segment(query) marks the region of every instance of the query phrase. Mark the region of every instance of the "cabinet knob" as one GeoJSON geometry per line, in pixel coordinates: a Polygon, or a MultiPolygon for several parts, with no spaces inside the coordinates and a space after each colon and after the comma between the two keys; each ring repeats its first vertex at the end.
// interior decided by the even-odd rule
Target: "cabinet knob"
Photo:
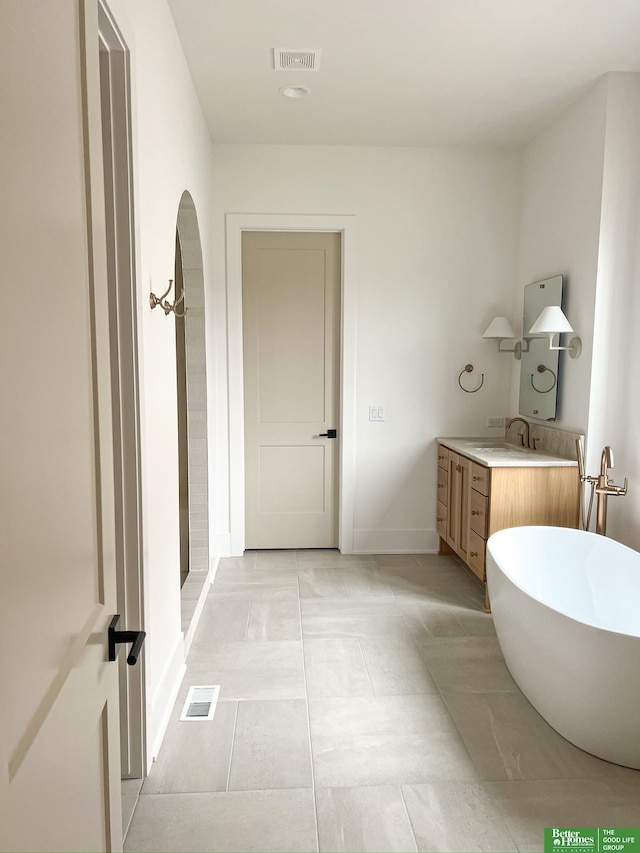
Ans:
{"type": "Polygon", "coordinates": [[[445,484],[443,483],[438,483],[438,488],[445,488],[445,484]]]}
{"type": "Polygon", "coordinates": [[[444,519],[439,517],[437,517],[437,522],[439,523],[443,523],[444,521],[444,519]]]}
{"type": "Polygon", "coordinates": [[[457,464],[455,470],[457,471],[455,472],[460,472],[462,469],[460,464],[457,464]]]}
{"type": "Polygon", "coordinates": [[[470,554],[471,557],[477,557],[479,556],[478,552],[474,551],[471,551],[470,554]]]}
{"type": "Polygon", "coordinates": [[[482,478],[479,476],[475,475],[474,477],[473,475],[473,481],[475,481],[476,482],[481,480],[482,478]]]}
{"type": "Polygon", "coordinates": [[[480,512],[475,510],[472,510],[471,513],[472,516],[476,516],[480,515],[480,512]]]}

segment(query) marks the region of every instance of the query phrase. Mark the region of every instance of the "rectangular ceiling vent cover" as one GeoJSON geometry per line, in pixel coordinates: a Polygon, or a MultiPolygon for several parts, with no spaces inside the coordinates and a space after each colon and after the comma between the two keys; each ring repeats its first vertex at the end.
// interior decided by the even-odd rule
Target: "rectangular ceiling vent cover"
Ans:
{"type": "Polygon", "coordinates": [[[274,69],[277,71],[318,71],[319,69],[321,54],[321,50],[317,49],[282,49],[274,48],[274,69]]]}
{"type": "Polygon", "coordinates": [[[213,719],[220,689],[220,686],[215,686],[208,685],[204,686],[190,686],[182,711],[179,721],[207,721],[213,719]]]}

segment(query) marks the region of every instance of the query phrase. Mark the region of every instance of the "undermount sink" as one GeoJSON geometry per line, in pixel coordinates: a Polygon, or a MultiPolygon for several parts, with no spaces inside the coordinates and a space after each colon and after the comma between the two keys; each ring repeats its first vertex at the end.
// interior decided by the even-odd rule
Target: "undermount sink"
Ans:
{"type": "Polygon", "coordinates": [[[512,452],[518,453],[525,452],[530,452],[530,449],[520,446],[504,442],[499,443],[486,444],[472,444],[473,450],[487,452],[507,453],[512,452]]]}

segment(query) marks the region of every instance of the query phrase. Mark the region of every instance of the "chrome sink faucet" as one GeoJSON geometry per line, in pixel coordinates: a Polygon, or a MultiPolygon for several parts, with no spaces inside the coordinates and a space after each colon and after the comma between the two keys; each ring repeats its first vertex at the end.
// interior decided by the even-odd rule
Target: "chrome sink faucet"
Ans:
{"type": "Polygon", "coordinates": [[[530,424],[523,418],[518,416],[510,419],[506,425],[507,431],[511,426],[511,425],[517,422],[521,422],[524,426],[524,431],[518,433],[522,447],[530,448],[530,424]]]}

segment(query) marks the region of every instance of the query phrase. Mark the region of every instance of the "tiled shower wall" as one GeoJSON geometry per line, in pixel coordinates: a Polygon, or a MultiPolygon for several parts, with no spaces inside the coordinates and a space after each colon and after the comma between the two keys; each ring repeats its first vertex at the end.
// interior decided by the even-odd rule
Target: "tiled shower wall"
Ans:
{"type": "Polygon", "coordinates": [[[185,193],[180,205],[178,224],[182,252],[185,301],[188,311],[185,321],[188,429],[189,515],[190,545],[190,572],[209,571],[208,504],[207,399],[204,300],[204,281],[200,238],[195,208],[190,197],[185,193]]]}

